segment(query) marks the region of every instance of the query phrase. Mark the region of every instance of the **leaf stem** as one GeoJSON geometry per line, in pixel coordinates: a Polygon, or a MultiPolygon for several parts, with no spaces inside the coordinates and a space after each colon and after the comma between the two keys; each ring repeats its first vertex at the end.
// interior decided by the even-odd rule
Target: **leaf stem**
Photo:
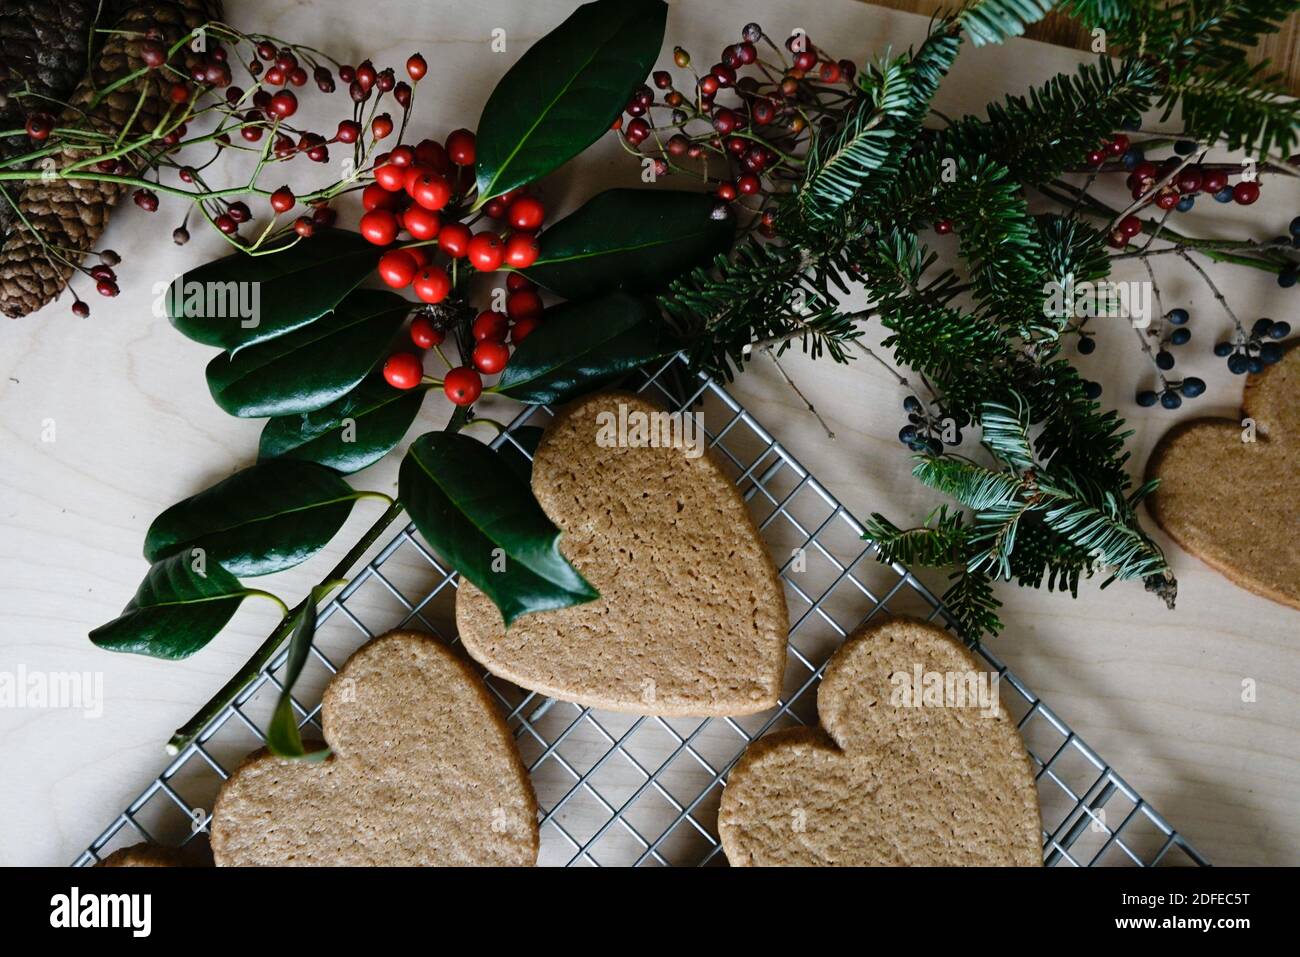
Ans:
{"type": "MultiPolygon", "coordinates": [[[[266,667],[280,646],[291,634],[298,614],[311,599],[310,596],[291,610],[287,609],[281,621],[238,672],[193,716],[173,734],[166,747],[168,754],[175,755],[193,742],[208,724],[226,710],[266,667]]],[[[404,509],[400,502],[394,501],[390,506],[361,538],[323,579],[318,587],[346,578],[352,567],[402,513],[404,509]]]]}

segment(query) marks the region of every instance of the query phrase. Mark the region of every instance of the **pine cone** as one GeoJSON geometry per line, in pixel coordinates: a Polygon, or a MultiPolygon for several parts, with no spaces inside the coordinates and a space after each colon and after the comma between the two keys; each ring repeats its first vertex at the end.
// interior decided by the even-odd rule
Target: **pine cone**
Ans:
{"type": "MultiPolygon", "coordinates": [[[[145,31],[160,30],[162,44],[169,46],[198,27],[221,16],[220,0],[155,0],[127,5],[91,69],[73,94],[57,125],[90,127],[115,136],[130,122],[133,135],[152,131],[167,112],[172,79],[167,70],[151,70],[94,103],[98,91],[145,66],[138,47],[145,31]],[[142,88],[147,92],[132,122],[142,88]]],[[[91,249],[106,226],[111,209],[130,189],[122,183],[57,179],[46,182],[30,180],[17,197],[18,209],[46,244],[61,248],[63,255],[75,261],[91,249]]],[[[72,273],[71,266],[47,256],[33,231],[18,223],[0,248],[0,311],[15,319],[40,308],[60,294],[72,273]]],[[[91,151],[68,148],[53,156],[58,170],[89,156],[91,151]]],[[[202,55],[186,53],[186,68],[202,55]]]]}
{"type": "MultiPolygon", "coordinates": [[[[98,0],[5,0],[0,6],[0,129],[22,128],[28,113],[39,110],[52,111],[67,98],[84,74],[87,66],[87,47],[99,7],[98,0]]],[[[26,136],[0,137],[0,164],[31,150],[32,145],[26,136]]],[[[6,235],[13,210],[8,203],[0,202],[0,236],[6,235]]]]}

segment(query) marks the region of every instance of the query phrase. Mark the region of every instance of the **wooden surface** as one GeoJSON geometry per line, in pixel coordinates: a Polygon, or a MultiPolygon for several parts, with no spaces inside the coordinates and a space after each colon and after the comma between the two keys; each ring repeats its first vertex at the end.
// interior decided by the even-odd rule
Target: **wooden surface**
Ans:
{"type": "MultiPolygon", "coordinates": [[[[207,396],[202,372],[213,351],[184,339],[151,312],[152,286],[220,253],[220,241],[200,230],[185,249],[164,240],[175,222],[128,207],[117,212],[104,242],[122,253],[122,296],[111,302],[94,297],[92,319],[74,320],[65,301],[0,329],[0,670],[95,671],[103,675],[105,706],[98,720],[71,710],[0,709],[0,864],[68,863],[167,763],[161,745],[239,666],[275,623],[270,603],[250,603],[215,642],[186,662],[165,662],[98,651],[87,642],[87,631],[119,613],[147,567],[140,553],[145,528],[159,510],[252,462],[262,422],[229,418],[207,396]]],[[[1007,631],[993,647],[1020,675],[1216,864],[1300,864],[1300,655],[1300,614],[1239,590],[1160,535],[1180,580],[1179,607],[1171,613],[1136,585],[1084,586],[1079,598],[1002,587],[1007,631]],[[1241,700],[1246,679],[1257,682],[1257,701],[1241,700]]],[[[563,18],[568,0],[520,4],[484,0],[471,8],[430,3],[333,4],[329,18],[296,3],[231,0],[227,16],[236,24],[382,63],[399,63],[416,47],[430,60],[432,96],[417,97],[416,135],[473,125],[493,82],[528,42],[563,18]],[[511,43],[502,57],[485,53],[489,29],[505,26],[511,43]]],[[[908,476],[909,454],[897,441],[903,392],[884,370],[868,362],[813,364],[794,352],[783,361],[837,436],[829,441],[765,359],[738,380],[735,394],[858,516],[879,510],[901,524],[919,520],[940,500],[908,476]]],[[[1079,363],[1133,426],[1133,466],[1140,469],[1157,437],[1181,417],[1234,413],[1241,387],[1208,352],[1227,322],[1194,274],[1159,263],[1166,304],[1191,307],[1194,343],[1184,349],[1186,372],[1206,377],[1211,391],[1177,413],[1136,409],[1130,396],[1151,380],[1128,327],[1103,328],[1101,349],[1079,363]]],[[[779,0],[682,0],[673,4],[665,50],[680,42],[706,58],[755,18],[773,34],[800,25],[839,56],[856,57],[920,41],[924,19],[844,0],[826,0],[801,8],[794,24],[779,0]]],[[[1007,47],[964,52],[936,104],[947,113],[979,110],[984,102],[1073,67],[1083,56],[1061,48],[1018,40],[1007,47]]],[[[543,185],[548,206],[563,212],[605,184],[636,185],[636,172],[609,138],[543,185]]],[[[1210,206],[1216,229],[1233,236],[1272,236],[1300,209],[1300,189],[1270,181],[1267,202],[1250,209],[1210,206]]],[[[1296,299],[1265,279],[1224,267],[1209,268],[1243,318],[1289,316],[1296,299]]],[[[379,513],[364,502],[331,547],[306,565],[258,583],[296,601],[379,513]]],[[[354,477],[360,487],[393,491],[396,457],[354,477]]],[[[431,428],[446,418],[447,405],[430,401],[415,428],[431,428]]],[[[383,629],[397,620],[396,608],[374,608],[370,625],[383,629]]],[[[320,97],[304,97],[304,115],[325,117],[320,97]]]]}
{"type": "MultiPolygon", "coordinates": [[[[1271,62],[1271,70],[1284,75],[1288,90],[1295,95],[1300,95],[1300,12],[1292,15],[1278,32],[1263,39],[1259,45],[1250,51],[1249,60],[1253,65],[1267,60],[1271,62]]],[[[1055,12],[1027,29],[1026,36],[1039,41],[1085,50],[1091,48],[1092,38],[1088,30],[1064,13],[1055,12]]],[[[956,4],[932,0],[863,0],[873,4],[929,17],[944,9],[952,9],[956,4]]]]}

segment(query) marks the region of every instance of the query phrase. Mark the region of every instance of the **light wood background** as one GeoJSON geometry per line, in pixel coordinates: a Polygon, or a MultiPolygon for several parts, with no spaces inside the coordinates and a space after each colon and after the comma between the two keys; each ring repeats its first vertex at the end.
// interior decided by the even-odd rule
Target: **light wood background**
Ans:
{"type": "MultiPolygon", "coordinates": [[[[261,422],[229,418],[207,396],[202,372],[212,350],[185,340],[151,312],[152,286],[221,252],[220,240],[201,231],[185,249],[165,240],[175,222],[165,211],[152,218],[129,206],[116,213],[105,242],[123,254],[119,299],[92,299],[93,318],[76,321],[64,302],[0,329],[0,668],[103,673],[106,707],[97,721],[70,711],[0,709],[0,864],[69,863],[166,763],[162,743],[238,667],[274,624],[274,610],[251,602],[211,646],[182,663],[99,652],[86,640],[87,631],[119,613],[147,567],[139,552],[147,524],[164,507],[253,462],[261,422]]],[[[1300,864],[1300,655],[1300,614],[1241,591],[1160,536],[1182,584],[1178,609],[1170,612],[1135,585],[1085,586],[1078,598],[1003,587],[1007,631],[993,647],[1028,683],[1216,864],[1300,864]],[[1242,681],[1258,682],[1258,700],[1242,701],[1242,681]]],[[[230,22],[380,63],[399,64],[416,47],[428,57],[432,75],[417,98],[416,135],[473,125],[495,80],[527,44],[564,17],[569,0],[522,4],[485,0],[470,6],[397,0],[316,6],[231,0],[230,22]],[[499,25],[509,31],[506,55],[487,54],[488,32],[499,25]]],[[[903,391],[878,365],[813,363],[794,353],[782,361],[836,433],[829,441],[766,359],[758,362],[735,383],[735,393],[857,516],[881,511],[901,524],[920,520],[939,500],[908,476],[909,454],[897,441],[903,391]]],[[[1241,386],[1208,351],[1227,321],[1195,276],[1163,262],[1157,266],[1167,304],[1192,308],[1193,344],[1183,349],[1186,371],[1207,378],[1211,391],[1177,413],[1136,409],[1130,396],[1150,378],[1128,328],[1101,329],[1101,349],[1079,362],[1134,428],[1133,465],[1140,468],[1158,437],[1178,419],[1236,411],[1241,386]]],[[[756,18],[774,35],[800,25],[835,54],[856,59],[920,41],[925,19],[847,0],[825,0],[793,11],[778,0],[675,0],[665,49],[682,42],[704,60],[756,18]]],[[[1070,50],[1022,40],[1003,47],[964,51],[937,104],[945,113],[976,112],[989,100],[1042,81],[1086,58],[1070,50]]],[[[1233,236],[1273,236],[1300,208],[1300,191],[1288,182],[1266,182],[1267,201],[1249,209],[1202,206],[1183,223],[1233,236]]],[[[610,139],[543,184],[547,204],[561,213],[604,185],[635,184],[637,174],[610,139]]],[[[1265,279],[1226,267],[1209,267],[1242,317],[1292,317],[1295,298],[1265,279]]],[[[265,585],[287,597],[299,597],[378,514],[364,504],[325,553],[265,585]]],[[[354,478],[361,487],[392,491],[398,465],[395,456],[354,478]]],[[[431,401],[415,428],[439,425],[448,407],[431,401]]],[[[338,120],[317,97],[304,97],[304,115],[338,120]]],[[[376,610],[372,625],[385,628],[396,612],[376,610]]]]}

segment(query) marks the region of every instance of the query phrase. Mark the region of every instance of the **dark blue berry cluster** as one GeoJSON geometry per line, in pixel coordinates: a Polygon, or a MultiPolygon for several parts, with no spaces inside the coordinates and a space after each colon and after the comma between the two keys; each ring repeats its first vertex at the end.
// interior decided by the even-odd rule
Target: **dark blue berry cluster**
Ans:
{"type": "Polygon", "coordinates": [[[928,409],[916,396],[907,396],[902,405],[908,415],[908,423],[899,431],[899,440],[915,452],[933,455],[943,454],[945,443],[954,447],[961,444],[963,437],[961,429],[969,424],[969,418],[963,414],[949,415],[941,409],[928,409]]]}
{"type": "Polygon", "coordinates": [[[1214,347],[1214,355],[1227,359],[1228,368],[1233,374],[1258,373],[1266,367],[1279,361],[1283,354],[1283,346],[1279,343],[1291,333],[1291,325],[1284,321],[1276,321],[1266,318],[1259,318],[1253,325],[1248,336],[1239,334],[1232,339],[1219,342],[1214,347]]]}

